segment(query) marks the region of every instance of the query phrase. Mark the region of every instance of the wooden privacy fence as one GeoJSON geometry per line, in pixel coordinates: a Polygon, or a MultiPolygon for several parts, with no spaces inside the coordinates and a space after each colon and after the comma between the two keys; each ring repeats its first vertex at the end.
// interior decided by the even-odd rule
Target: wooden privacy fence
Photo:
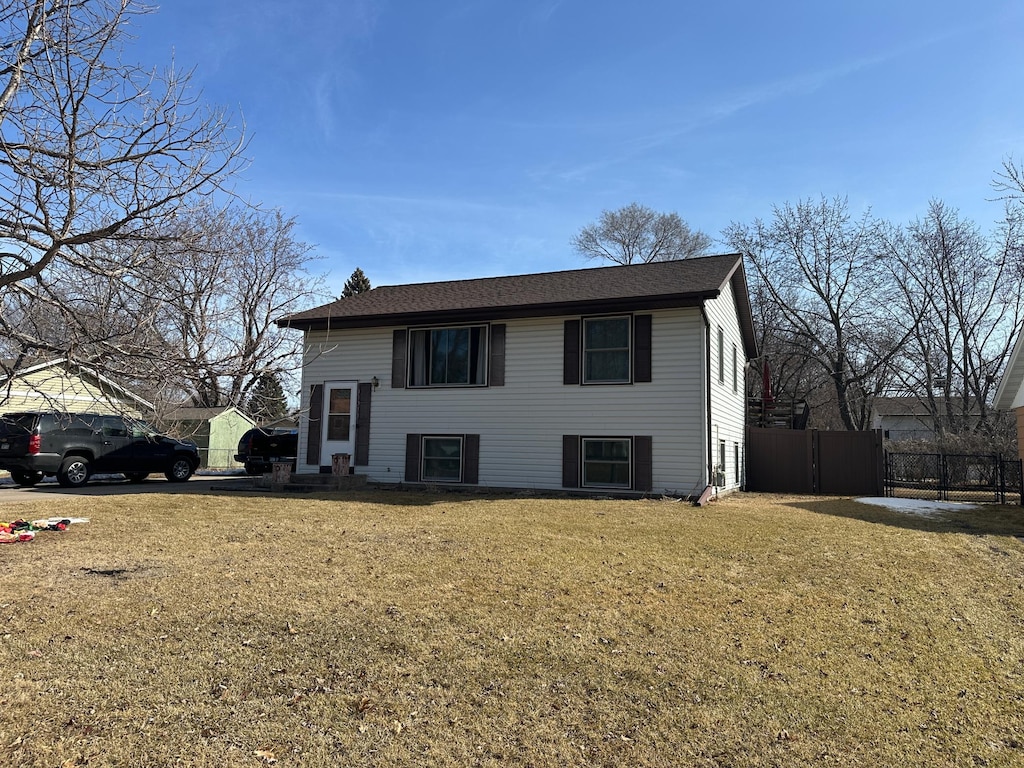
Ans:
{"type": "Polygon", "coordinates": [[[849,432],[810,430],[793,430],[747,427],[746,489],[752,491],[790,493],[881,496],[884,492],[884,457],[881,431],[849,432]]]}

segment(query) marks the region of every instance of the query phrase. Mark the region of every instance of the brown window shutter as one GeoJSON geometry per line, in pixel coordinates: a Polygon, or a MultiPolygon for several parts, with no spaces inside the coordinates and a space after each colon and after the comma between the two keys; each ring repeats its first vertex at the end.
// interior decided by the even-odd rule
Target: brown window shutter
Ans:
{"type": "Polygon", "coordinates": [[[640,491],[653,491],[653,473],[652,436],[633,436],[633,489],[640,491]]]}
{"type": "Polygon", "coordinates": [[[404,328],[393,331],[393,343],[392,366],[391,387],[396,389],[405,388],[406,384],[407,348],[407,332],[404,328]]]}
{"type": "Polygon", "coordinates": [[[480,438],[480,434],[467,434],[463,436],[463,477],[462,482],[468,484],[478,484],[479,480],[479,458],[480,438]]]}
{"type": "Polygon", "coordinates": [[[306,464],[320,466],[321,454],[321,427],[323,408],[323,384],[312,384],[310,390],[309,409],[307,415],[308,422],[306,464]]]}
{"type": "Polygon", "coordinates": [[[578,385],[580,381],[580,370],[581,320],[565,320],[564,326],[563,385],[578,385]]]}
{"type": "Polygon", "coordinates": [[[636,315],[633,319],[633,341],[634,345],[633,360],[634,365],[633,382],[652,382],[652,315],[636,315]]]}
{"type": "Polygon", "coordinates": [[[418,482],[420,478],[420,464],[421,434],[407,434],[407,439],[405,463],[405,472],[404,479],[408,482],[418,482]]]}
{"type": "Polygon", "coordinates": [[[578,435],[563,435],[562,459],[562,487],[569,488],[578,488],[580,484],[579,476],[580,464],[580,441],[578,435]]]}
{"type": "Polygon", "coordinates": [[[488,382],[490,386],[505,386],[505,348],[506,324],[496,324],[490,326],[490,368],[488,382]]]}
{"type": "Polygon", "coordinates": [[[373,383],[359,383],[357,389],[355,445],[354,465],[364,466],[368,464],[369,450],[371,402],[373,390],[373,383]]]}

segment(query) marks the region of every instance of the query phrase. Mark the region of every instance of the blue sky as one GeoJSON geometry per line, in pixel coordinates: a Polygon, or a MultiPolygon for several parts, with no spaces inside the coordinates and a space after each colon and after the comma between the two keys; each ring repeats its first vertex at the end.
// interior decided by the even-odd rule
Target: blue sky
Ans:
{"type": "Polygon", "coordinates": [[[237,192],[298,218],[300,237],[315,245],[334,294],[357,265],[378,285],[577,268],[589,265],[569,245],[570,238],[603,211],[635,202],[677,214],[715,238],[729,222],[771,217],[771,205],[805,198],[847,196],[852,208],[904,223],[924,213],[929,199],[940,198],[988,229],[1002,211],[989,184],[1005,156],[1024,158],[1024,3],[997,1],[970,4],[941,0],[688,3],[674,0],[324,0],[175,0],[132,24],[137,39],[128,54],[144,62],[196,68],[194,83],[211,103],[225,106],[246,123],[252,164],[236,182],[237,192]]]}

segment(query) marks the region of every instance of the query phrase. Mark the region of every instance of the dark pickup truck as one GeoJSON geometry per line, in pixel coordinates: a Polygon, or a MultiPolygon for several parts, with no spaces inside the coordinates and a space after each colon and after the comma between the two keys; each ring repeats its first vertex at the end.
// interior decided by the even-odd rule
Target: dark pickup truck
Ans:
{"type": "Polygon", "coordinates": [[[246,432],[239,441],[235,461],[243,464],[247,475],[257,475],[272,471],[273,462],[290,462],[294,471],[297,454],[298,438],[298,429],[276,428],[255,428],[246,432]]]}
{"type": "Polygon", "coordinates": [[[187,481],[200,463],[197,446],[158,433],[146,423],[118,415],[90,413],[20,412],[4,414],[0,419],[0,469],[9,471],[13,480],[21,486],[33,486],[45,476],[56,476],[59,483],[66,487],[83,486],[94,473],[122,474],[131,482],[142,482],[150,473],[161,472],[172,482],[187,481]]]}

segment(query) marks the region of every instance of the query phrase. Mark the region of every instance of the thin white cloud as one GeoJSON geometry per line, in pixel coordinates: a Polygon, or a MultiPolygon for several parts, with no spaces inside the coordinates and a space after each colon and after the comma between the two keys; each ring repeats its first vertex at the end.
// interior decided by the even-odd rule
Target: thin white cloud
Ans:
{"type": "MultiPolygon", "coordinates": [[[[662,130],[637,136],[617,143],[623,150],[596,160],[561,169],[554,174],[560,181],[579,182],[588,178],[597,171],[632,161],[637,157],[671,144],[688,135],[729,119],[741,113],[787,98],[812,95],[838,81],[883,65],[887,62],[948,41],[965,33],[965,28],[960,28],[907,43],[890,51],[857,59],[828,67],[737,90],[716,101],[698,107],[681,119],[669,122],[662,130]]],[[[977,22],[972,28],[984,27],[986,22],[977,22]]],[[[650,124],[651,120],[648,114],[644,119],[644,125],[650,124]]]]}

